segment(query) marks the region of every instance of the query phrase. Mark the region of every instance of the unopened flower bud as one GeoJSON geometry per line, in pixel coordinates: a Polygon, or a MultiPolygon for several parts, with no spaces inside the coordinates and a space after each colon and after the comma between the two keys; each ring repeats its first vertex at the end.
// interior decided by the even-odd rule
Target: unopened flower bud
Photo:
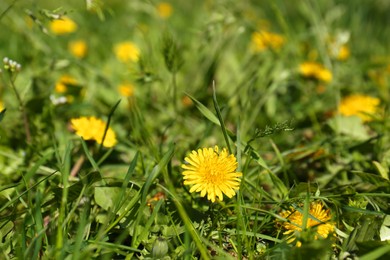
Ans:
{"type": "Polygon", "coordinates": [[[169,247],[168,249],[168,244],[165,238],[159,237],[158,237],[153,244],[152,251],[152,255],[153,257],[158,259],[163,257],[168,253],[169,247]]]}

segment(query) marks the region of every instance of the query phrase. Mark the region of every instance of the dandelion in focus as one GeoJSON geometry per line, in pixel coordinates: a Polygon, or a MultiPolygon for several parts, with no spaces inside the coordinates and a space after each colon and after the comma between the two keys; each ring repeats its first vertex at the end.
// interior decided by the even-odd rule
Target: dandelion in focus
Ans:
{"type": "Polygon", "coordinates": [[[98,144],[102,144],[105,147],[109,148],[114,146],[117,142],[116,135],[114,131],[113,131],[111,127],[108,128],[103,142],[103,138],[106,126],[106,123],[99,119],[95,117],[81,117],[77,118],[71,119],[71,126],[73,130],[75,130],[76,135],[80,136],[85,140],[95,140],[98,144]]]}
{"type": "Polygon", "coordinates": [[[128,61],[136,62],[139,60],[140,52],[139,48],[132,42],[128,41],[127,42],[123,42],[119,43],[114,46],[114,52],[118,60],[122,62],[130,62],[128,61]]]}
{"type": "Polygon", "coordinates": [[[72,55],[78,58],[83,58],[86,56],[88,47],[87,46],[86,42],[83,40],[78,40],[74,41],[71,41],[68,45],[68,49],[72,55]]]}
{"type": "Polygon", "coordinates": [[[184,185],[191,185],[190,192],[200,192],[200,196],[203,197],[207,194],[207,199],[215,202],[217,197],[221,202],[223,199],[223,194],[230,198],[234,196],[239,188],[242,174],[241,172],[236,172],[237,164],[238,164],[234,155],[229,154],[225,147],[222,151],[219,151],[218,145],[213,148],[205,148],[192,151],[189,156],[185,158],[186,163],[181,166],[184,170],[183,173],[184,185]]]}
{"type": "Polygon", "coordinates": [[[266,31],[257,31],[259,32],[254,32],[252,35],[252,46],[253,50],[257,52],[261,52],[265,50],[270,48],[274,50],[280,49],[284,44],[286,39],[282,36],[278,34],[273,33],[266,31]]]}
{"type": "Polygon", "coordinates": [[[162,19],[166,19],[170,17],[171,16],[173,12],[173,8],[172,7],[169,3],[165,2],[162,2],[157,5],[157,11],[159,15],[162,19]]]}
{"type": "MultiPolygon", "coordinates": [[[[288,220],[282,223],[282,228],[286,230],[283,234],[285,235],[289,235],[295,232],[301,232],[306,229],[309,229],[315,232],[314,239],[323,238],[327,238],[329,234],[333,233],[335,229],[335,223],[331,221],[332,217],[329,209],[324,209],[322,202],[311,202],[307,222],[304,227],[303,221],[304,215],[301,210],[298,210],[292,207],[288,210],[281,212],[280,216],[288,220]]],[[[295,241],[295,236],[291,239],[287,241],[290,243],[295,241]]],[[[298,241],[296,245],[299,247],[301,246],[301,242],[298,241]]]]}
{"type": "Polygon", "coordinates": [[[354,94],[343,98],[340,103],[338,108],[338,112],[342,115],[347,116],[358,116],[364,122],[372,121],[373,117],[372,116],[380,112],[380,100],[377,98],[365,95],[359,94],[354,94]]]}
{"type": "Polygon", "coordinates": [[[304,77],[309,78],[313,78],[322,81],[326,83],[330,82],[332,79],[332,74],[330,70],[326,69],[323,65],[316,62],[315,62],[308,61],[301,64],[300,63],[299,70],[300,74],[304,77]]]}
{"type": "Polygon", "coordinates": [[[62,17],[59,19],[57,19],[50,22],[50,30],[55,34],[59,35],[68,34],[73,32],[77,30],[77,25],[73,20],[68,17],[62,17]]]}

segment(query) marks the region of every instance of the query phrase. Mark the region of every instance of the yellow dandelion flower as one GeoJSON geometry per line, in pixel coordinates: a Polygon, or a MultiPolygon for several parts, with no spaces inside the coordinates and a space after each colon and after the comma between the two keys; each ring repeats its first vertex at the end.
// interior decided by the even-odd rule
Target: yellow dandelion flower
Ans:
{"type": "Polygon", "coordinates": [[[275,50],[279,49],[283,46],[285,42],[285,38],[281,35],[265,31],[257,31],[259,32],[254,32],[252,35],[252,47],[254,51],[259,52],[263,51],[269,48],[271,48],[275,50]]]}
{"type": "Polygon", "coordinates": [[[130,97],[134,95],[134,89],[135,89],[133,84],[127,83],[119,85],[118,90],[120,94],[121,95],[125,97],[130,97]]]}
{"type": "Polygon", "coordinates": [[[64,75],[60,77],[60,78],[57,82],[55,86],[55,91],[58,93],[65,93],[67,90],[67,85],[77,85],[77,80],[72,77],[68,75],[64,75]]]}
{"type": "Polygon", "coordinates": [[[4,105],[2,101],[0,99],[0,112],[4,109],[4,105]]]}
{"type": "Polygon", "coordinates": [[[180,166],[184,169],[183,173],[184,185],[192,185],[189,192],[200,192],[200,196],[203,197],[207,194],[207,199],[215,202],[217,196],[222,202],[223,198],[223,194],[230,198],[234,196],[236,192],[239,188],[242,174],[241,172],[236,172],[237,164],[238,164],[234,155],[229,155],[229,154],[225,147],[220,153],[217,145],[213,148],[208,148],[198,149],[197,151],[193,150],[189,156],[184,158],[187,163],[180,166]]]}
{"type": "Polygon", "coordinates": [[[50,28],[53,33],[59,35],[68,34],[73,32],[77,30],[77,25],[73,20],[68,17],[62,17],[59,19],[57,19],[50,22],[50,28]]]}
{"type": "Polygon", "coordinates": [[[126,42],[119,43],[114,46],[114,52],[119,61],[124,62],[130,62],[128,61],[136,62],[139,60],[140,52],[139,48],[132,42],[128,41],[126,42]]]}
{"type": "Polygon", "coordinates": [[[365,95],[359,94],[354,94],[343,98],[340,103],[338,109],[339,113],[346,116],[357,116],[361,118],[363,122],[367,122],[373,119],[371,115],[374,115],[380,112],[380,100],[377,98],[365,95]]]}
{"type": "Polygon", "coordinates": [[[301,63],[299,67],[299,71],[301,75],[307,78],[313,78],[327,83],[331,81],[332,79],[332,73],[321,64],[320,64],[316,62],[312,62],[308,61],[308,62],[301,63]]]}
{"type": "Polygon", "coordinates": [[[84,58],[86,55],[88,47],[87,46],[86,42],[83,40],[78,40],[74,41],[71,41],[68,45],[68,49],[72,55],[78,58],[84,58]]]}
{"type": "MultiPolygon", "coordinates": [[[[289,210],[281,212],[280,216],[288,220],[288,221],[282,223],[282,227],[286,230],[283,234],[288,235],[295,232],[300,232],[305,229],[310,229],[315,231],[314,239],[323,238],[327,238],[329,234],[333,233],[335,229],[335,223],[331,221],[330,209],[324,209],[323,203],[317,202],[312,202],[310,205],[309,213],[307,221],[306,226],[303,226],[303,220],[304,216],[302,212],[296,209],[292,208],[289,210]]],[[[289,243],[293,242],[296,238],[293,238],[288,241],[289,243]]],[[[297,242],[297,246],[301,246],[300,242],[297,242]]]]}
{"type": "MultiPolygon", "coordinates": [[[[71,119],[71,126],[73,130],[75,130],[76,135],[80,136],[85,140],[95,140],[99,144],[101,144],[106,126],[106,123],[99,119],[95,117],[81,117],[77,118],[71,119]]],[[[110,126],[106,133],[104,141],[102,145],[109,148],[114,146],[117,142],[116,136],[114,132],[110,126]]]]}
{"type": "Polygon", "coordinates": [[[339,50],[337,57],[338,60],[343,61],[348,59],[350,55],[350,50],[347,45],[342,45],[339,50]]]}
{"type": "Polygon", "coordinates": [[[170,17],[171,16],[173,12],[173,8],[172,7],[169,3],[163,2],[162,2],[157,5],[157,11],[159,15],[162,19],[166,19],[170,17]]]}

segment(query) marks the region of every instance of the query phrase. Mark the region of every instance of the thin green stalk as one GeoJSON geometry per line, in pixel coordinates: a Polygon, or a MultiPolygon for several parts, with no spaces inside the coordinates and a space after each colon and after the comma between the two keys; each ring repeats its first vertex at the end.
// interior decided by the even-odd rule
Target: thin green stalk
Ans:
{"type": "Polygon", "coordinates": [[[221,128],[229,153],[232,154],[232,150],[230,144],[227,132],[222,116],[220,109],[218,104],[216,95],[215,82],[213,82],[213,99],[214,107],[216,111],[221,128]]]}
{"type": "Polygon", "coordinates": [[[19,104],[19,110],[21,111],[24,128],[25,132],[26,138],[27,143],[30,144],[31,142],[31,138],[30,125],[29,121],[25,107],[25,105],[14,83],[14,79],[12,79],[12,75],[10,75],[10,85],[14,92],[19,104]]]}

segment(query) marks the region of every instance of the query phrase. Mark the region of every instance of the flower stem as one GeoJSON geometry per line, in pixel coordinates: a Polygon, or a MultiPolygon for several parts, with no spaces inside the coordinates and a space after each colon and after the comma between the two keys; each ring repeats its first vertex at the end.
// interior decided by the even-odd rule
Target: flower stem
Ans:
{"type": "Polygon", "coordinates": [[[25,131],[27,144],[28,143],[31,143],[31,136],[29,120],[27,114],[25,107],[25,105],[21,98],[21,97],[14,83],[14,80],[16,80],[12,78],[12,75],[10,75],[10,80],[11,86],[14,92],[19,104],[19,109],[22,115],[23,123],[25,131]]]}

